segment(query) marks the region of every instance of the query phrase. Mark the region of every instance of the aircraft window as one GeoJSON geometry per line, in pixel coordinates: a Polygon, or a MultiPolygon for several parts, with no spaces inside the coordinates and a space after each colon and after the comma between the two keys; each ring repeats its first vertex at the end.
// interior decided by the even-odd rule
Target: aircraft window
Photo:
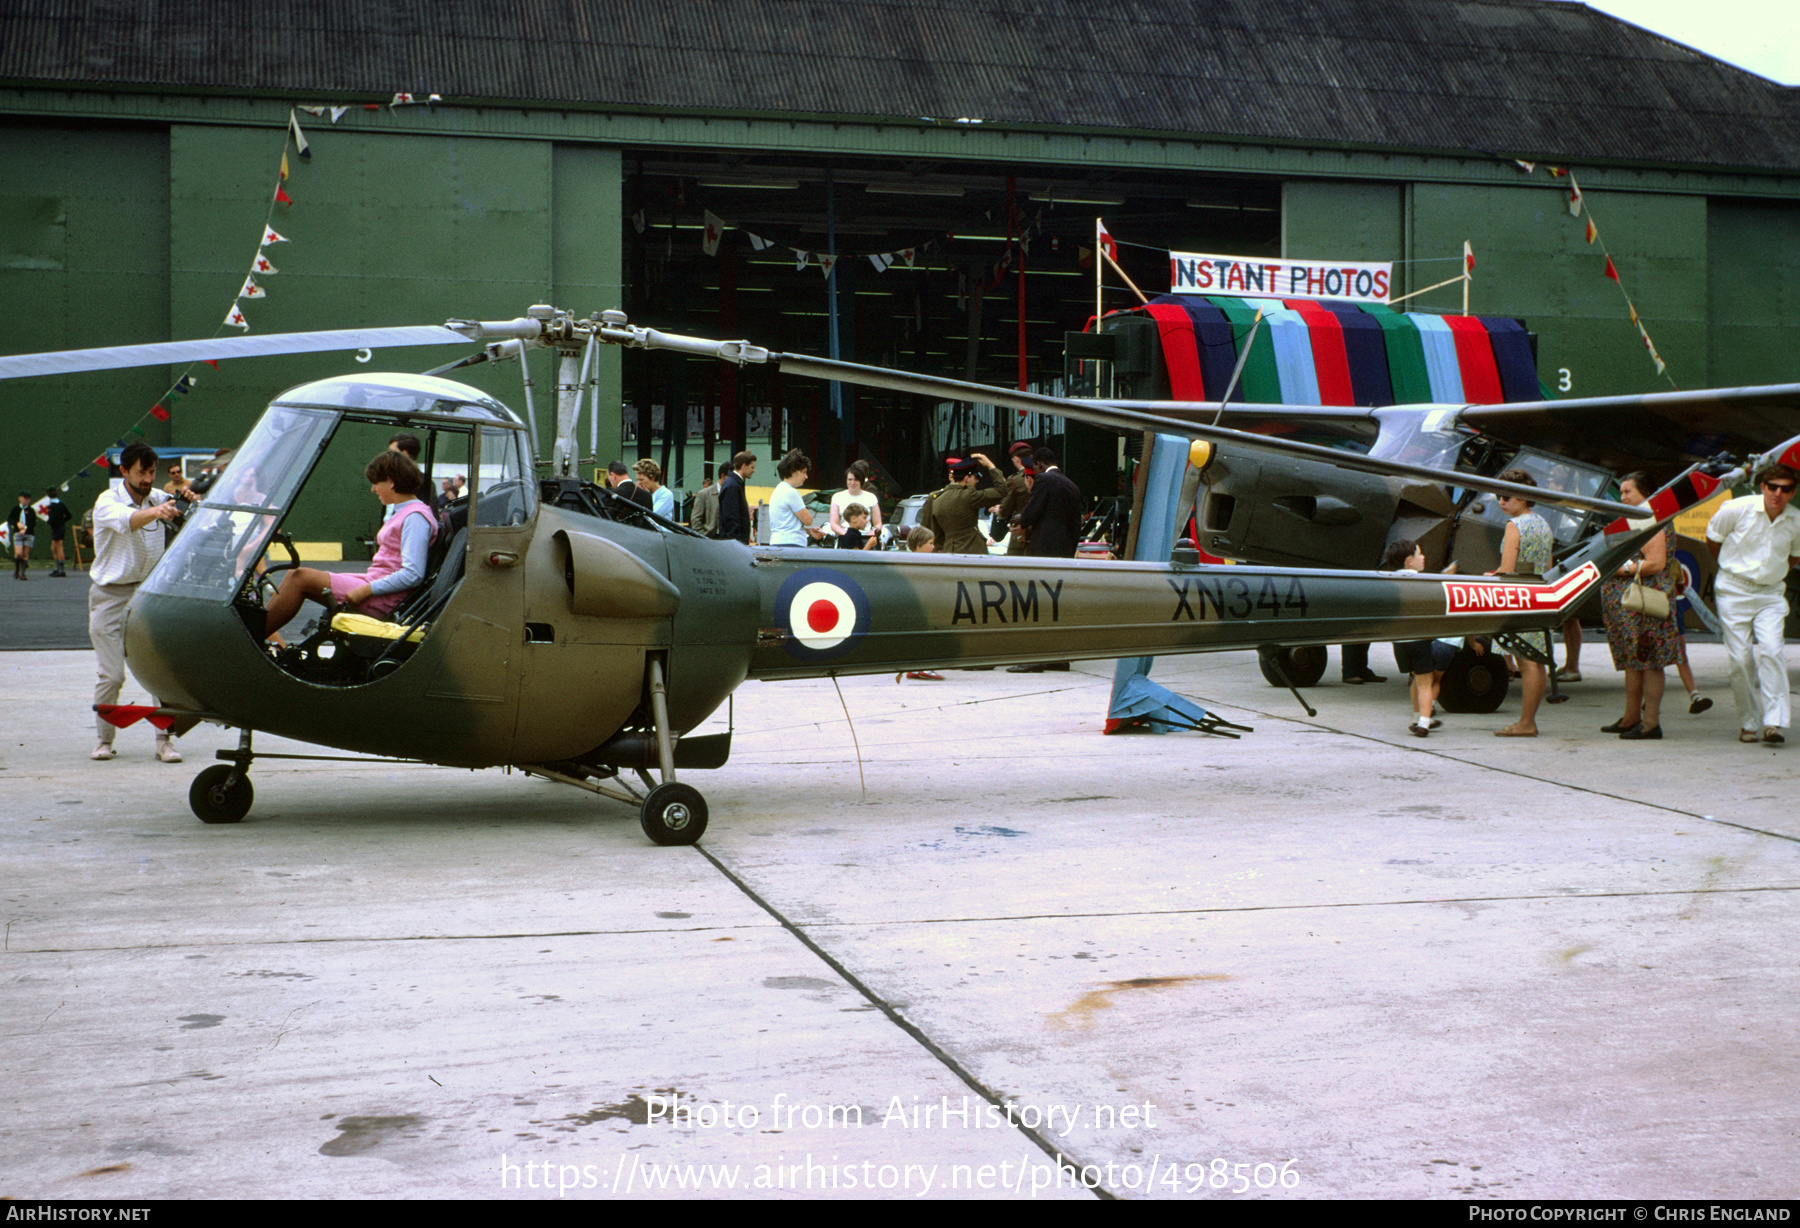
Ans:
{"type": "Polygon", "coordinates": [[[235,596],[242,576],[263,551],[277,518],[274,514],[200,507],[189,511],[184,526],[143,586],[146,592],[221,600],[235,596]]]}
{"type": "Polygon", "coordinates": [[[537,493],[535,475],[524,453],[524,440],[519,432],[489,428],[482,430],[480,437],[480,469],[476,479],[478,486],[476,525],[484,527],[524,524],[534,512],[537,493]]]}
{"type": "Polygon", "coordinates": [[[1419,423],[1407,422],[1387,426],[1369,454],[1377,458],[1410,464],[1445,469],[1455,469],[1462,446],[1472,436],[1468,431],[1422,430],[1419,423]]]}
{"type": "Polygon", "coordinates": [[[333,425],[333,415],[318,411],[273,407],[264,414],[217,481],[208,489],[205,504],[278,509],[286,507],[315,455],[320,442],[333,425]]]}
{"type": "Polygon", "coordinates": [[[437,377],[386,373],[371,377],[340,377],[318,381],[288,390],[280,399],[280,403],[342,407],[347,410],[370,410],[385,414],[447,414],[464,418],[518,422],[507,406],[467,386],[437,377]]]}
{"type": "MultiPolygon", "coordinates": [[[[1534,477],[1543,489],[1596,497],[1610,478],[1609,474],[1574,464],[1563,458],[1522,452],[1514,458],[1512,465],[1523,469],[1534,477]]],[[[1549,524],[1557,542],[1566,545],[1580,538],[1589,513],[1537,504],[1534,508],[1549,524]]]]}

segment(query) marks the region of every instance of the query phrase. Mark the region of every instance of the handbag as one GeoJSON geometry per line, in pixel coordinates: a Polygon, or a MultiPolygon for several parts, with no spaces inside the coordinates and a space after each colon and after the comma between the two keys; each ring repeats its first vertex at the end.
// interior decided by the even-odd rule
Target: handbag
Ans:
{"type": "Polygon", "coordinates": [[[1626,588],[1621,598],[1621,606],[1624,610],[1641,614],[1652,619],[1666,619],[1670,617],[1671,607],[1668,596],[1659,589],[1645,587],[1639,578],[1626,588]]]}

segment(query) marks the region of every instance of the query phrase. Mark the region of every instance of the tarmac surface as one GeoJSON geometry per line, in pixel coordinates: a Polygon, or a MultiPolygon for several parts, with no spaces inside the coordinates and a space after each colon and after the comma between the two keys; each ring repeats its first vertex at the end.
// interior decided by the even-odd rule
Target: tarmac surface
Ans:
{"type": "Polygon", "coordinates": [[[1236,1197],[1773,1198],[1800,1191],[1800,960],[1800,824],[1791,801],[1796,747],[1739,746],[1719,648],[1691,647],[1711,713],[1670,703],[1663,742],[1622,743],[1596,730],[1619,715],[1622,686],[1592,642],[1570,703],[1542,710],[1537,740],[1492,738],[1516,711],[1451,718],[1427,740],[1409,737],[1403,685],[1310,688],[1316,719],[1262,680],[1249,653],[1161,660],[1152,677],[1256,732],[1101,737],[1110,665],[1039,675],[952,672],[945,683],[843,680],[854,732],[829,681],[746,685],[737,695],[734,759],[720,772],[683,774],[709,798],[713,825],[698,849],[651,846],[627,806],[521,776],[375,763],[259,762],[256,806],[241,826],[202,826],[186,808],[189,781],[236,734],[204,725],[184,739],[185,766],[154,763],[147,727],[122,731],[118,761],[90,763],[90,652],[6,652],[1,746],[0,1195],[27,1198],[324,1197],[1236,1197]]]}

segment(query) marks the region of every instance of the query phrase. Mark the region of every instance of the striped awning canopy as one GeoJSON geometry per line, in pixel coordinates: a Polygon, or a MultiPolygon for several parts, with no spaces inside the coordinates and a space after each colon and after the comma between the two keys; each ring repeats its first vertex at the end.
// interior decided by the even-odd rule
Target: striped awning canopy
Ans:
{"type": "Polygon", "coordinates": [[[1383,305],[1300,299],[1285,300],[1183,295],[1160,297],[1139,311],[1157,320],[1174,401],[1219,401],[1224,395],[1258,309],[1265,313],[1231,401],[1273,404],[1370,407],[1416,403],[1483,404],[1540,400],[1542,395],[1525,330],[1516,319],[1397,312],[1383,305]]]}

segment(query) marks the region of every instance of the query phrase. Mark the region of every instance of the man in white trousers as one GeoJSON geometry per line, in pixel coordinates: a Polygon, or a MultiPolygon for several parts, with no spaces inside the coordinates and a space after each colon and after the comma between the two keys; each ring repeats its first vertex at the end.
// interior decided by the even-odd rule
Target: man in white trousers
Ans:
{"type": "Polygon", "coordinates": [[[1774,464],[1761,474],[1760,493],[1729,500],[1715,513],[1706,530],[1708,545],[1719,565],[1713,594],[1730,663],[1732,689],[1740,723],[1739,742],[1779,744],[1785,740],[1781,730],[1790,724],[1790,698],[1784,654],[1784,628],[1788,610],[1785,592],[1788,571],[1800,561],[1800,513],[1789,506],[1796,489],[1796,473],[1786,465],[1774,464]]]}

